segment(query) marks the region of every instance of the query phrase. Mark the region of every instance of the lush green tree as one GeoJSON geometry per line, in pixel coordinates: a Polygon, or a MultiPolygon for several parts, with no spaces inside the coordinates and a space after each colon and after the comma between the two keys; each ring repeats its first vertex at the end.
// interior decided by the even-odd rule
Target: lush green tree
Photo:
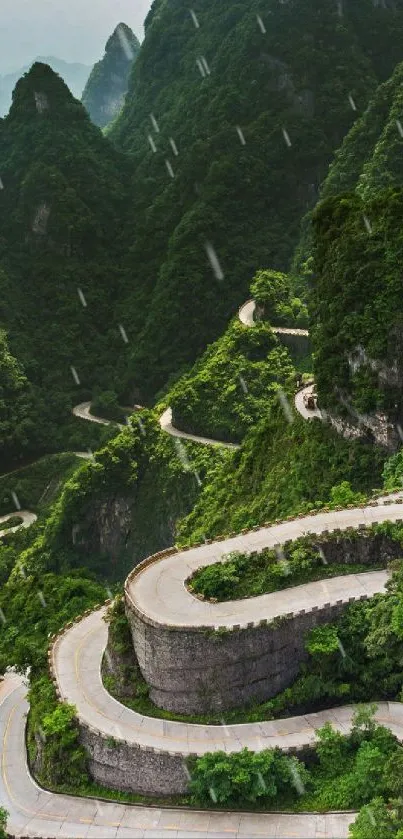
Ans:
{"type": "Polygon", "coordinates": [[[197,759],[193,768],[190,789],[195,803],[213,803],[220,805],[231,804],[236,806],[254,803],[260,799],[267,800],[275,798],[279,792],[287,788],[296,794],[295,776],[302,787],[309,784],[309,774],[303,764],[295,758],[290,758],[284,755],[278,750],[265,750],[261,752],[252,752],[245,749],[237,753],[228,753],[222,752],[208,753],[197,759]]]}

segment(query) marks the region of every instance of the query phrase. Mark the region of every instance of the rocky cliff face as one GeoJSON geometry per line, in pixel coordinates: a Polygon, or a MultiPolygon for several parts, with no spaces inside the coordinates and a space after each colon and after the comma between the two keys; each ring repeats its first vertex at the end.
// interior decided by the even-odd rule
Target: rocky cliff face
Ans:
{"type": "Polygon", "coordinates": [[[133,65],[137,57],[140,47],[140,43],[130,28],[125,23],[119,23],[106,45],[104,56],[93,68],[83,93],[82,101],[92,120],[95,124],[102,128],[115,119],[123,107],[128,87],[129,77],[133,65]]]}

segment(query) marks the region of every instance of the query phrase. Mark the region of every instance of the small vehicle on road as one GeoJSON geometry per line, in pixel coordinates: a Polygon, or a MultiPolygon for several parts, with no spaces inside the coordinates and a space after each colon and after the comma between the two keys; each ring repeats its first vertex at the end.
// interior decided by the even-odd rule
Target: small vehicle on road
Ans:
{"type": "Polygon", "coordinates": [[[307,410],[315,410],[317,406],[317,397],[315,393],[311,392],[309,393],[304,394],[303,399],[304,405],[307,410]]]}

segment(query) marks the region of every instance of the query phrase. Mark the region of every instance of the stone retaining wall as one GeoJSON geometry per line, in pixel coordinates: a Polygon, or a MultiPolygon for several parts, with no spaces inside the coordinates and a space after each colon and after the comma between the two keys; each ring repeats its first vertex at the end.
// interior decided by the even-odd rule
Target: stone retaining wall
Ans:
{"type": "MultiPolygon", "coordinates": [[[[143,675],[150,688],[150,697],[157,706],[173,712],[189,714],[223,710],[269,699],[290,685],[297,676],[301,663],[308,658],[305,648],[305,636],[315,626],[334,621],[355,598],[346,599],[330,604],[278,618],[271,622],[261,621],[258,625],[250,624],[246,628],[235,627],[229,630],[212,631],[211,627],[173,627],[160,625],[138,612],[126,590],[125,606],[138,662],[143,675]]],[[[403,554],[400,545],[387,537],[372,534],[364,528],[361,532],[322,534],[320,538],[311,537],[314,543],[321,544],[328,560],[370,564],[377,560],[377,552],[384,562],[403,554]]],[[[150,557],[142,567],[156,560],[150,557]]],[[[161,557],[173,552],[162,552],[161,557]]]]}
{"type": "Polygon", "coordinates": [[[106,738],[99,732],[86,726],[80,722],[80,742],[86,749],[89,756],[88,769],[90,776],[101,785],[115,790],[161,796],[186,793],[188,785],[188,776],[186,770],[186,758],[180,753],[171,753],[145,748],[116,739],[106,738]]]}
{"type": "Polygon", "coordinates": [[[173,712],[190,714],[229,709],[269,699],[293,682],[303,661],[308,657],[303,643],[307,632],[315,626],[336,620],[347,604],[340,601],[334,605],[326,604],[324,608],[285,616],[271,622],[263,621],[257,627],[252,624],[247,629],[215,632],[208,628],[186,628],[182,629],[153,626],[139,618],[126,602],[126,608],[140,669],[150,688],[150,697],[157,706],[173,712]]]}

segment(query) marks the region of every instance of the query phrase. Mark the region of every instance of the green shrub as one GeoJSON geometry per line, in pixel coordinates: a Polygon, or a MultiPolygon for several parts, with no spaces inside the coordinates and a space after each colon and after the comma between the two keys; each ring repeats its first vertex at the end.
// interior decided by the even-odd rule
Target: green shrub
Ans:
{"type": "Polygon", "coordinates": [[[268,749],[261,752],[251,752],[244,748],[241,752],[228,754],[224,752],[208,753],[197,759],[192,771],[190,789],[193,801],[197,804],[209,804],[241,806],[253,804],[259,800],[272,800],[285,791],[295,794],[295,775],[304,786],[309,783],[309,774],[303,764],[296,759],[285,756],[279,749],[272,750],[268,749]]]}

